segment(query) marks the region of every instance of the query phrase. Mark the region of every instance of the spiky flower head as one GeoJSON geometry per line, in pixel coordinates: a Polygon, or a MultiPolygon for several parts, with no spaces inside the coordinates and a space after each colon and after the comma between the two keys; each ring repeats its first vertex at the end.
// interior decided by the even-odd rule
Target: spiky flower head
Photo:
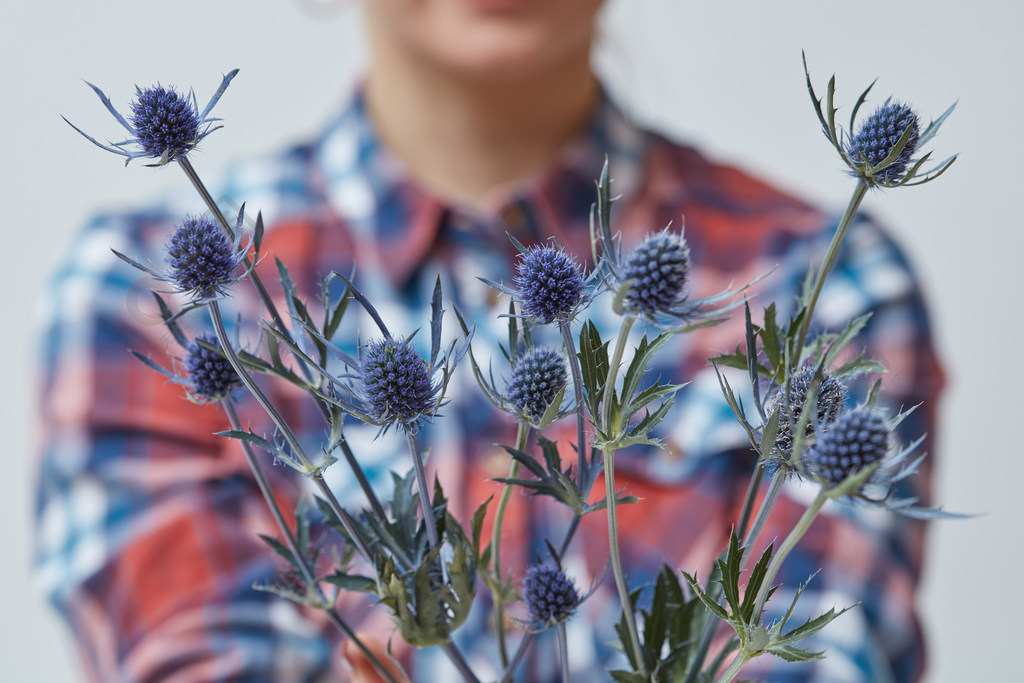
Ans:
{"type": "Polygon", "coordinates": [[[149,158],[157,160],[152,166],[164,165],[172,160],[186,162],[187,154],[207,136],[221,126],[215,124],[220,120],[209,115],[239,70],[235,69],[224,76],[219,87],[201,112],[194,93],[183,94],[174,89],[158,85],[146,88],[136,87],[136,99],[131,102],[127,117],[118,112],[107,95],[98,87],[87,82],[110,113],[131,137],[122,141],[104,144],[65,119],[76,131],[97,146],[125,158],[126,166],[132,159],[149,158]]]}
{"type": "Polygon", "coordinates": [[[374,417],[383,421],[408,423],[413,421],[431,408],[435,392],[431,382],[428,364],[407,341],[389,337],[370,343],[363,356],[361,382],[374,417]]]}
{"type": "Polygon", "coordinates": [[[137,98],[130,103],[129,121],[135,129],[139,143],[148,155],[159,158],[165,156],[171,159],[192,149],[198,140],[200,128],[200,118],[193,101],[173,88],[168,88],[158,85],[139,90],[137,98]]]}
{"type": "MultiPolygon", "coordinates": [[[[815,366],[806,362],[791,375],[788,389],[781,387],[771,394],[765,404],[766,414],[771,415],[777,408],[780,413],[778,429],[771,454],[786,458],[791,453],[793,445],[793,427],[798,424],[808,399],[815,373],[815,366]]],[[[823,431],[828,430],[828,425],[836,420],[840,412],[846,404],[848,392],[846,386],[830,373],[825,370],[818,385],[815,402],[816,412],[807,422],[806,435],[814,434],[816,424],[823,431]]]]}
{"type": "Polygon", "coordinates": [[[683,235],[664,230],[649,236],[628,255],[623,264],[623,276],[628,282],[624,303],[625,310],[653,317],[656,313],[669,311],[685,297],[691,265],[689,248],[683,235]]]}
{"type": "Polygon", "coordinates": [[[182,292],[189,294],[196,300],[204,300],[223,294],[224,287],[232,281],[232,272],[240,262],[240,255],[234,250],[231,242],[223,231],[206,217],[188,217],[172,236],[168,251],[168,261],[171,268],[170,278],[182,292]]]}
{"type": "MultiPolygon", "coordinates": [[[[917,147],[920,135],[920,129],[917,115],[909,106],[887,99],[876,111],[864,121],[848,145],[847,154],[862,171],[875,167],[884,161],[893,151],[906,131],[910,129],[909,137],[896,159],[874,174],[873,179],[887,184],[899,182],[906,172],[917,147]]],[[[863,173],[856,170],[850,170],[857,177],[862,177],[863,173]]]]}
{"type": "Polygon", "coordinates": [[[506,384],[506,398],[521,414],[525,414],[535,424],[541,419],[547,408],[567,382],[565,361],[561,353],[551,347],[543,346],[534,348],[526,352],[518,359],[506,384]]]}
{"type": "Polygon", "coordinates": [[[233,389],[240,385],[241,381],[230,363],[223,355],[204,346],[200,342],[219,348],[220,344],[216,336],[212,334],[201,334],[189,344],[184,362],[188,377],[188,384],[190,397],[200,402],[218,401],[228,397],[233,389]]]}
{"type": "Polygon", "coordinates": [[[526,574],[524,596],[532,621],[537,624],[552,625],[566,621],[574,612],[580,603],[581,599],[574,583],[560,568],[549,565],[538,565],[530,568],[526,574]]]}
{"type": "Polygon", "coordinates": [[[849,476],[881,460],[889,450],[891,430],[888,422],[879,410],[866,406],[861,406],[840,416],[828,431],[819,436],[807,453],[807,457],[813,471],[830,487],[835,487],[849,476]]]}
{"type": "Polygon", "coordinates": [[[531,320],[540,324],[565,321],[570,318],[576,306],[581,302],[584,292],[584,281],[582,269],[578,262],[562,248],[555,245],[546,244],[533,246],[520,255],[513,280],[518,290],[523,312],[531,320]]]}

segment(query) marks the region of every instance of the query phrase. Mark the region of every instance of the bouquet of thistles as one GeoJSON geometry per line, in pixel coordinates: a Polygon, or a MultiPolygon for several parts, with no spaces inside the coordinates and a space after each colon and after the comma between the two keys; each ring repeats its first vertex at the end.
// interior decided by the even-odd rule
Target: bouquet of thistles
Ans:
{"type": "Polygon", "coordinates": [[[953,107],[925,127],[911,107],[889,99],[867,117],[857,117],[871,87],[853,105],[848,128],[837,125],[833,77],[822,99],[806,81],[822,130],[853,178],[853,195],[821,262],[809,270],[790,314],[770,303],[756,321],[744,294],[757,288],[756,280],[709,297],[693,297],[691,254],[683,232],[664,227],[626,251],[613,227],[612,168],[604,164],[590,218],[592,258],[589,270],[554,240],[525,246],[511,237],[518,253],[511,282],[484,281],[501,303],[493,315],[508,333],[496,348],[474,337],[475,324],[455,306],[442,329],[445,299],[438,276],[422,331],[396,330],[384,307],[361,289],[357,272],[331,272],[322,278],[318,300],[303,299],[284,262],[277,260],[273,292],[263,284],[264,218],[214,199],[190,161],[190,153],[220,125],[211,113],[235,75],[233,70],[203,109],[191,94],[160,86],[141,88],[123,116],[99,88],[91,87],[130,137],[107,145],[75,128],[109,153],[181,169],[205,203],[207,214],[182,217],[160,265],[117,252],[117,256],[165,285],[153,293],[165,327],[181,350],[170,364],[136,351],[138,359],[182,386],[188,399],[224,410],[223,438],[237,440],[278,529],[262,538],[286,565],[280,580],[257,587],[323,613],[382,681],[411,680],[402,657],[357,630],[363,616],[342,608],[345,593],[361,593],[392,618],[396,635],[414,648],[440,648],[465,680],[513,680],[540,632],[554,630],[562,679],[571,678],[567,624],[603,578],[582,586],[567,568],[581,521],[590,514],[607,518],[607,564],[620,604],[617,681],[731,682],[759,656],[803,662],[826,656],[803,643],[856,605],[845,605],[797,619],[803,586],[788,586],[789,606],[768,614],[781,566],[826,505],[864,506],[918,518],[951,516],[901,493],[921,461],[920,440],[897,444],[893,430],[915,407],[889,413],[878,400],[882,365],[856,349],[870,314],[824,332],[813,324],[815,309],[860,204],[870,189],[921,185],[945,173],[956,157],[935,164],[924,149],[953,107]],[[708,575],[666,564],[651,582],[631,586],[620,554],[619,509],[645,503],[616,485],[616,454],[629,447],[669,448],[660,431],[681,385],[652,375],[652,362],[671,340],[742,314],[746,337],[734,351],[711,359],[725,400],[748,439],[757,461],[730,538],[708,575]],[[474,375],[481,397],[516,422],[515,442],[503,446],[508,471],[499,490],[466,519],[457,519],[438,480],[428,481],[429,454],[420,441],[425,424],[443,421],[459,370],[474,375]],[[514,491],[550,501],[552,514],[565,521],[556,537],[546,538],[524,576],[505,571],[500,542],[514,491]],[[398,432],[407,445],[411,470],[394,473],[385,493],[364,470],[365,461],[346,436],[346,421],[371,424],[379,436],[398,432]],[[490,606],[495,660],[483,675],[454,637],[484,592],[490,606]],[[323,418],[323,441],[313,451],[266,388],[283,382],[307,394],[323,418]],[[806,509],[780,542],[753,552],[786,482],[808,490],[806,509]],[[270,465],[285,465],[310,485],[298,509],[286,509],[267,472],[270,465]],[[251,285],[260,299],[260,314],[247,322],[224,314],[224,299],[251,285]],[[348,468],[366,506],[358,510],[324,480],[327,468],[348,468]],[[274,425],[269,431],[253,431],[236,408],[246,391],[274,425]],[[351,338],[345,320],[356,311],[373,326],[367,339],[351,338]],[[590,317],[599,299],[616,316],[618,332],[590,317]],[[568,444],[545,435],[554,423],[571,424],[568,444]],[[314,525],[327,525],[335,534],[313,534],[314,525]]]}

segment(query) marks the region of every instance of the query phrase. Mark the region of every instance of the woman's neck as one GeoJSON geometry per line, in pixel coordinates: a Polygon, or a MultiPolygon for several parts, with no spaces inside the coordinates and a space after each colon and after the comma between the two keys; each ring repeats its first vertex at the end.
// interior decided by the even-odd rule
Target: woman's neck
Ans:
{"type": "Polygon", "coordinates": [[[483,205],[489,192],[503,185],[531,177],[550,166],[562,147],[585,127],[595,107],[600,90],[589,66],[589,55],[575,55],[530,78],[485,81],[453,77],[451,73],[380,48],[374,54],[366,85],[366,98],[370,114],[385,145],[405,164],[412,179],[429,191],[447,200],[483,205]]]}

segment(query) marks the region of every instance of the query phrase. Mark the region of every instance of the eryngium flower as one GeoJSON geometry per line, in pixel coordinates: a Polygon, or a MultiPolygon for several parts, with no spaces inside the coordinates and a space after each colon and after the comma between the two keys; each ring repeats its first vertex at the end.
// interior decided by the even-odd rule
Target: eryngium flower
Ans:
{"type": "Polygon", "coordinates": [[[540,625],[552,625],[566,621],[573,613],[580,603],[581,599],[573,581],[559,568],[548,565],[532,566],[527,572],[524,595],[532,621],[540,625]]]}
{"type": "Polygon", "coordinates": [[[198,112],[190,99],[173,89],[158,85],[153,87],[138,90],[138,97],[130,105],[131,112],[128,117],[136,132],[138,142],[149,156],[173,158],[188,151],[194,147],[199,136],[200,122],[198,112]]]}
{"type": "MultiPolygon", "coordinates": [[[[778,407],[780,413],[778,429],[772,452],[780,456],[787,456],[791,453],[793,445],[793,427],[798,424],[808,397],[816,367],[808,363],[796,370],[790,378],[788,394],[785,387],[781,387],[772,394],[765,403],[765,413],[770,416],[778,407]]],[[[806,435],[814,434],[815,422],[825,430],[825,426],[835,421],[847,401],[847,388],[828,372],[824,372],[818,387],[815,403],[817,408],[815,416],[807,421],[806,435]]]]}
{"type": "MultiPolygon", "coordinates": [[[[907,129],[911,129],[910,136],[895,160],[873,175],[873,179],[886,183],[897,183],[906,172],[918,144],[919,136],[919,126],[918,117],[909,106],[887,100],[863,123],[848,145],[847,153],[854,162],[865,170],[877,166],[890,155],[907,129]]],[[[863,176],[858,171],[851,171],[857,177],[863,176]]]]}
{"type": "Polygon", "coordinates": [[[427,363],[406,341],[388,337],[369,344],[363,357],[361,378],[365,394],[376,419],[388,422],[411,422],[431,408],[434,392],[427,363]]]}
{"type": "Polygon", "coordinates": [[[562,248],[551,245],[538,245],[531,248],[521,255],[513,280],[518,290],[523,312],[532,321],[542,324],[565,321],[570,318],[575,308],[583,298],[584,281],[581,266],[562,248]]]}
{"type": "Polygon", "coordinates": [[[520,413],[525,415],[534,423],[539,421],[547,408],[567,382],[566,365],[561,353],[551,347],[536,347],[520,356],[506,384],[506,398],[520,413]]]}
{"type": "Polygon", "coordinates": [[[216,336],[212,334],[202,334],[189,344],[184,362],[188,375],[189,394],[194,399],[200,402],[218,401],[227,397],[235,387],[240,385],[240,379],[228,360],[220,354],[198,343],[203,342],[219,348],[220,344],[216,336]]]}
{"type": "Polygon", "coordinates": [[[829,430],[820,435],[808,452],[807,457],[815,473],[830,487],[836,486],[849,476],[881,460],[889,450],[891,430],[889,424],[880,411],[863,405],[840,416],[829,430]]]}
{"type": "Polygon", "coordinates": [[[163,165],[176,158],[182,159],[208,135],[221,126],[214,125],[219,120],[210,116],[212,110],[236,74],[236,69],[224,76],[219,87],[204,108],[200,112],[194,93],[190,92],[188,96],[179,93],[172,88],[165,88],[159,85],[144,89],[136,87],[137,99],[131,103],[131,110],[127,118],[115,109],[109,97],[95,85],[88,84],[122,127],[132,136],[119,142],[104,144],[67,121],[76,131],[101,148],[124,157],[126,165],[133,159],[145,157],[156,159],[155,165],[163,165]]]}
{"type": "Polygon", "coordinates": [[[232,272],[240,262],[240,257],[223,231],[206,217],[190,217],[185,220],[172,236],[168,253],[168,261],[171,268],[170,277],[182,292],[189,294],[197,301],[223,294],[223,287],[231,281],[232,272]]]}
{"type": "Polygon", "coordinates": [[[649,236],[628,255],[623,265],[623,276],[629,282],[624,301],[624,309],[651,317],[657,313],[671,310],[673,306],[685,297],[690,267],[690,250],[683,236],[666,230],[649,236]]]}

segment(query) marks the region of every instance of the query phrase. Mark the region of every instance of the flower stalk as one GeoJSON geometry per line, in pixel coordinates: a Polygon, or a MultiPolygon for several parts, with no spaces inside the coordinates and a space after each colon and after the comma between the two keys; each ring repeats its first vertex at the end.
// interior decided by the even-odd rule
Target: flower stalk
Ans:
{"type": "MultiPolygon", "coordinates": [[[[493,527],[491,543],[491,556],[493,560],[494,575],[499,586],[504,582],[501,570],[501,546],[500,542],[505,514],[512,494],[513,485],[506,483],[503,488],[496,511],[493,527]]],[[[499,590],[494,596],[495,602],[495,619],[502,667],[507,667],[509,663],[504,615],[504,592],[499,590]]],[[[520,419],[517,429],[515,444],[516,450],[524,451],[530,432],[529,422],[520,419]]],[[[522,464],[518,460],[512,459],[508,479],[517,478],[522,464]]]]}
{"type": "MultiPolygon", "coordinates": [[[[646,676],[646,667],[637,630],[635,617],[624,573],[621,556],[618,531],[614,463],[615,447],[604,447],[602,451],[606,493],[610,559],[616,586],[619,594],[631,647],[635,659],[642,675],[646,676]]],[[[624,317],[609,365],[602,405],[602,415],[601,428],[607,440],[613,440],[619,430],[619,424],[613,424],[613,420],[619,421],[622,416],[616,416],[613,411],[615,388],[615,381],[634,318],[624,317]]]]}
{"type": "Polygon", "coordinates": [[[858,182],[844,213],[829,245],[821,267],[815,275],[813,289],[802,320],[797,338],[796,352],[791,359],[793,369],[799,366],[801,360],[800,356],[805,345],[816,305],[826,279],[834,265],[843,241],[855,215],[869,187],[865,182],[858,182]]]}
{"type": "MultiPolygon", "coordinates": [[[[287,523],[274,495],[268,480],[249,443],[242,441],[242,446],[248,463],[263,497],[267,504],[273,518],[307,585],[315,590],[317,601],[333,625],[354,643],[380,675],[389,683],[399,683],[391,673],[348,625],[333,606],[328,601],[305,554],[301,550],[296,538],[287,523]]],[[[236,411],[230,399],[219,401],[228,417],[232,430],[241,431],[242,427],[236,411]]]]}

